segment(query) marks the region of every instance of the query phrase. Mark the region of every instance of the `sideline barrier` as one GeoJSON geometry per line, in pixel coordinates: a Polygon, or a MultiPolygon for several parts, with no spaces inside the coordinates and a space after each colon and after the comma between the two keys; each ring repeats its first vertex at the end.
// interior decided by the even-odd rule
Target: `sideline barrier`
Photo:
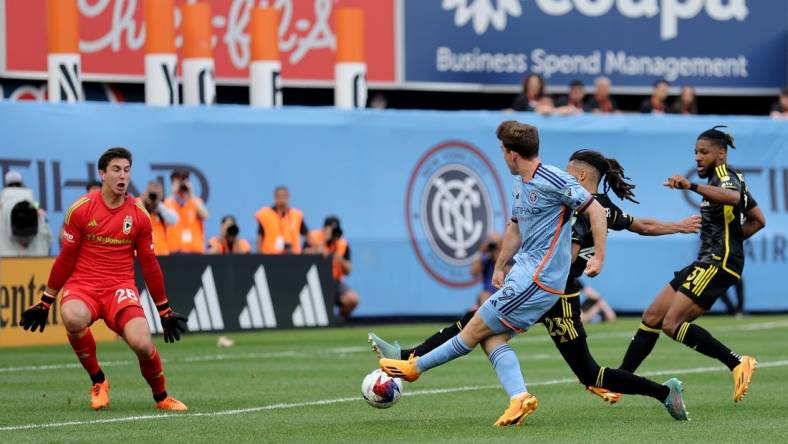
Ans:
{"type": "MultiPolygon", "coordinates": [[[[362,298],[356,313],[361,316],[434,315],[458,313],[473,304],[478,287],[468,273],[469,264],[489,230],[502,231],[510,212],[512,179],[501,158],[494,128],[504,119],[519,119],[540,128],[543,161],[562,167],[576,148],[595,148],[619,160],[637,186],[635,193],[640,205],[613,200],[633,216],[675,220],[697,212],[698,196],[662,187],[665,178],[674,173],[694,174],[694,141],[699,133],[718,124],[727,124],[739,148],[729,152],[730,164],[744,170],[746,181],[767,218],[767,227],[748,242],[744,278],[747,310],[788,310],[788,301],[776,278],[788,268],[788,124],[763,117],[640,115],[545,117],[527,113],[348,110],[313,108],[254,109],[243,106],[180,108],[151,108],[140,105],[0,103],[3,137],[0,141],[0,174],[12,167],[20,171],[47,211],[54,231],[62,224],[63,211],[84,192],[85,181],[96,179],[95,162],[102,151],[111,146],[128,146],[135,153],[131,192],[138,194],[148,180],[160,178],[169,192],[169,173],[178,166],[190,168],[196,191],[206,199],[211,218],[206,223],[206,239],[217,233],[222,215],[235,214],[243,237],[253,241],[257,230],[253,215],[260,207],[272,204],[274,187],[281,184],[289,186],[292,206],[302,209],[309,229],[318,228],[328,214],[338,214],[352,251],[353,271],[347,282],[362,298]]],[[[630,233],[610,233],[606,265],[601,276],[588,281],[618,310],[641,311],[677,270],[690,262],[697,252],[698,237],[686,235],[645,239],[630,233]]]]}
{"type": "MultiPolygon", "coordinates": [[[[66,333],[60,316],[59,303],[52,305],[48,322],[43,333],[38,331],[33,333],[24,330],[19,324],[21,312],[38,301],[44,289],[54,258],[1,258],[0,263],[0,348],[36,345],[68,344],[66,333]]],[[[102,322],[97,322],[92,330],[93,335],[96,341],[110,341],[116,338],[115,333],[108,329],[102,322]]]]}
{"type": "MultiPolygon", "coordinates": [[[[175,310],[189,316],[188,331],[193,332],[214,332],[335,326],[343,322],[334,313],[334,285],[329,261],[318,255],[286,256],[265,256],[261,255],[223,256],[180,255],[160,258],[169,301],[175,310]]],[[[0,348],[20,346],[68,343],[59,310],[60,302],[52,305],[48,324],[43,333],[24,331],[19,325],[21,312],[38,301],[45,286],[54,258],[3,258],[0,263],[0,348]]],[[[158,314],[144,284],[138,265],[136,272],[140,300],[152,333],[162,333],[158,314]]],[[[97,321],[92,328],[96,341],[114,340],[117,336],[101,321],[97,321]]]]}
{"type": "MultiPolygon", "coordinates": [[[[239,331],[255,329],[318,327],[334,326],[342,321],[334,315],[334,282],[331,277],[330,262],[319,255],[283,256],[264,255],[176,255],[159,258],[164,276],[169,301],[174,310],[189,316],[188,330],[192,332],[227,331],[239,331]]],[[[137,287],[141,293],[141,301],[152,333],[161,333],[161,327],[155,306],[144,286],[141,273],[137,266],[137,287]]]]}

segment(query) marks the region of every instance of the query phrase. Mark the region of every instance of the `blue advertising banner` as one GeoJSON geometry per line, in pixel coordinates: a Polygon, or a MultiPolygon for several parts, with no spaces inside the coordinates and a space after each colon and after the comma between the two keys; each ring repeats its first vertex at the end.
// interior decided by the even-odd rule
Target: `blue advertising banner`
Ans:
{"type": "Polygon", "coordinates": [[[738,90],[753,93],[766,89],[774,91],[785,84],[788,73],[788,1],[720,0],[455,0],[432,1],[404,0],[405,82],[422,82],[442,84],[519,85],[525,73],[541,74],[550,85],[566,85],[577,78],[589,84],[595,76],[606,75],[619,90],[648,90],[656,79],[664,78],[672,83],[694,85],[702,91],[728,93],[738,90]]]}
{"type": "MultiPolygon", "coordinates": [[[[338,214],[351,249],[353,269],[346,282],[362,297],[356,314],[369,316],[457,314],[473,304],[481,285],[471,277],[469,267],[490,232],[502,232],[511,209],[513,179],[504,163],[494,130],[502,120],[516,119],[536,125],[540,129],[542,161],[564,168],[571,153],[580,148],[594,148],[618,159],[637,186],[635,193],[640,205],[613,200],[636,217],[676,220],[698,212],[698,195],[666,189],[662,184],[670,174],[694,174],[694,143],[699,133],[717,124],[727,124],[739,149],[729,151],[730,164],[741,169],[767,220],[767,227],[746,243],[745,304],[748,310],[788,310],[788,299],[778,278],[788,270],[788,124],[766,118],[718,116],[578,116],[562,118],[495,112],[444,112],[377,110],[342,111],[316,108],[256,109],[238,106],[157,109],[142,106],[87,103],[79,105],[0,102],[0,174],[15,168],[46,210],[52,230],[58,232],[66,208],[84,192],[84,183],[97,177],[96,159],[107,147],[126,146],[133,151],[132,193],[140,193],[149,180],[161,179],[169,194],[169,172],[178,167],[190,168],[197,193],[205,198],[210,215],[205,224],[207,238],[218,233],[222,215],[236,215],[242,236],[254,243],[257,227],[253,213],[272,202],[276,185],[288,185],[292,206],[302,209],[309,229],[320,228],[326,215],[338,214]]],[[[603,274],[586,282],[600,291],[617,310],[641,311],[678,270],[693,260],[699,246],[696,234],[646,238],[619,231],[611,234],[603,274]]]]}

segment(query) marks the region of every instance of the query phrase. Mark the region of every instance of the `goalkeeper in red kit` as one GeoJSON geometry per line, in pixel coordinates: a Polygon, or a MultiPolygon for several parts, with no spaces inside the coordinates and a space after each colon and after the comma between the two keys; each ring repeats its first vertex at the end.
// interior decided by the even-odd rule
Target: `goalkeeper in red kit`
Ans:
{"type": "Polygon", "coordinates": [[[96,344],[89,327],[100,317],[108,327],[122,337],[138,357],[141,373],[151,388],[158,409],[173,411],[187,411],[186,405],[167,394],[161,360],[153,343],[134,279],[134,256],[138,257],[147,287],[159,311],[165,342],[173,342],[180,339],[180,333],[185,331],[187,317],[173,311],[168,305],[162,272],[154,254],[151,223],[146,208],[127,193],[130,182],[132,159],[130,151],[124,148],[110,148],[99,157],[98,168],[102,183],[101,189],[85,195],[76,201],[65,213],[61,250],[52,267],[46,289],[39,303],[22,312],[21,324],[25,330],[44,330],[49,310],[59,291],[63,289],[60,311],[70,344],[93,383],[90,393],[92,409],[98,410],[109,407],[109,383],[97,361],[96,344]]]}

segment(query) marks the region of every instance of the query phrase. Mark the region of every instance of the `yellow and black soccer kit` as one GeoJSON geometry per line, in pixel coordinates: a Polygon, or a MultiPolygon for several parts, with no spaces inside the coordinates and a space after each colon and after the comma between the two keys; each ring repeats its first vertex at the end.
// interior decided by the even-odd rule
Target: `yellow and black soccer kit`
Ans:
{"type": "MultiPolygon", "coordinates": [[[[594,242],[589,219],[585,215],[574,218],[572,229],[572,243],[581,246],[577,257],[572,264],[565,289],[565,293],[560,299],[540,320],[546,327],[551,337],[558,347],[578,338],[585,338],[586,334],[581,321],[581,307],[579,294],[583,286],[579,279],[582,275],[586,267],[588,259],[594,254],[594,242]]],[[[617,231],[627,230],[635,219],[623,211],[612,202],[606,194],[593,194],[594,197],[606,211],[608,228],[617,231]]]]}
{"type": "MultiPolygon", "coordinates": [[[[740,279],[744,263],[743,239],[742,226],[745,212],[758,205],[747,190],[742,174],[726,165],[718,165],[708,177],[708,185],[734,190],[740,193],[740,202],[736,205],[728,205],[710,202],[704,198],[701,204],[701,247],[696,261],[674,274],[674,278],[669,284],[675,291],[679,291],[706,310],[710,309],[719,296],[740,279]]],[[[673,333],[673,339],[703,354],[718,360],[732,370],[741,363],[741,356],[717,340],[705,329],[692,322],[683,322],[673,333]]],[[[662,329],[661,321],[658,325],[648,325],[643,321],[629,344],[620,368],[631,372],[635,371],[653,349],[662,329]]]]}
{"type": "Polygon", "coordinates": [[[706,310],[709,310],[718,298],[740,279],[744,264],[744,258],[742,225],[743,215],[746,210],[758,205],[746,190],[741,174],[724,164],[716,167],[708,180],[709,185],[737,191],[742,196],[738,205],[728,205],[710,202],[704,198],[701,204],[701,246],[697,259],[690,265],[674,273],[674,279],[669,283],[673,289],[681,292],[706,310]]]}

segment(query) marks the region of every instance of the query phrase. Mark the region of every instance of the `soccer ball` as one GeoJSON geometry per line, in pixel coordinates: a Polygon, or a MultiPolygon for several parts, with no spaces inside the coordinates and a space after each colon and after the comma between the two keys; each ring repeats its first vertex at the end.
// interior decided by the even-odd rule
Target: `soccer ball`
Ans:
{"type": "Polygon", "coordinates": [[[402,380],[399,378],[392,378],[380,369],[376,369],[364,377],[362,384],[362,396],[372,407],[383,409],[391,407],[398,401],[402,394],[402,380]]]}

